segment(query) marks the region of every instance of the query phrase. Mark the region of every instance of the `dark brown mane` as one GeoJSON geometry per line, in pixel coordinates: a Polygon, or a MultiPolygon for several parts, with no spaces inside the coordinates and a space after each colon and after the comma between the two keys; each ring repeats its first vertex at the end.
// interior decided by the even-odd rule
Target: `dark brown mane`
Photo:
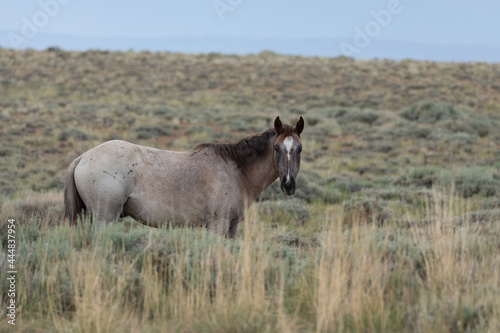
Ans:
{"type": "Polygon", "coordinates": [[[231,160],[235,162],[238,168],[244,169],[246,165],[250,164],[255,161],[261,159],[266,153],[270,145],[270,139],[276,134],[275,129],[271,128],[261,133],[245,137],[235,142],[223,143],[204,143],[197,145],[194,149],[212,148],[215,152],[225,160],[231,160]]]}

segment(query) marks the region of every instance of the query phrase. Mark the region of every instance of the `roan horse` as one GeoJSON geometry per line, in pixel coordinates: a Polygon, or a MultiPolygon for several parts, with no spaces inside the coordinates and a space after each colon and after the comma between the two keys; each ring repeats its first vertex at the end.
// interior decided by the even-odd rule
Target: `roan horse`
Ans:
{"type": "Polygon", "coordinates": [[[300,165],[301,142],[300,135],[304,127],[304,121],[301,116],[295,127],[283,125],[277,116],[273,127],[259,134],[246,137],[231,143],[204,143],[182,153],[146,147],[119,140],[108,141],[80,155],[69,166],[64,189],[65,215],[74,225],[82,213],[90,212],[93,220],[109,222],[121,217],[129,216],[146,225],[158,227],[166,223],[176,226],[184,225],[203,226],[229,238],[234,238],[238,223],[244,219],[244,210],[272,183],[279,177],[281,182],[281,189],[284,194],[291,195],[295,193],[295,181],[300,165]]]}

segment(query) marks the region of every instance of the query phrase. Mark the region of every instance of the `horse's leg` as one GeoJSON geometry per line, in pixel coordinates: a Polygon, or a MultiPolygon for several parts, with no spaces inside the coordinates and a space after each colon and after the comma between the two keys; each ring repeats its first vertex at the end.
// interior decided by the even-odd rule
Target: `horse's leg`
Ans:
{"type": "Polygon", "coordinates": [[[106,224],[115,221],[119,218],[123,208],[123,201],[117,198],[113,199],[114,198],[109,198],[106,200],[98,201],[96,207],[92,207],[91,209],[94,220],[98,222],[103,222],[106,224]]]}
{"type": "Polygon", "coordinates": [[[230,228],[230,221],[227,219],[215,219],[210,221],[207,225],[207,229],[212,232],[214,232],[222,236],[224,236],[228,235],[228,232],[230,228]]]}
{"type": "Polygon", "coordinates": [[[112,205],[107,205],[107,208],[103,209],[98,208],[95,215],[96,219],[96,221],[101,221],[107,223],[117,220],[120,216],[122,209],[122,208],[121,204],[117,205],[116,204],[112,205]]]}
{"type": "Polygon", "coordinates": [[[230,221],[229,230],[226,236],[229,239],[234,239],[237,231],[237,228],[240,221],[243,220],[236,216],[230,221]]]}
{"type": "Polygon", "coordinates": [[[226,236],[229,239],[234,239],[237,231],[237,228],[238,224],[236,223],[232,225],[231,225],[228,232],[226,236]]]}

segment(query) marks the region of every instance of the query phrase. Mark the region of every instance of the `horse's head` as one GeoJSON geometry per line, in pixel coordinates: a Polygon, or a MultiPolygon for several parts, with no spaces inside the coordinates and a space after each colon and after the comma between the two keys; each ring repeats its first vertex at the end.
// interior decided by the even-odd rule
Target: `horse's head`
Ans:
{"type": "Polygon", "coordinates": [[[277,136],[274,146],[274,163],[279,175],[280,183],[282,192],[287,195],[291,195],[295,193],[295,182],[300,166],[300,156],[302,149],[302,145],[300,139],[300,135],[304,127],[304,121],[301,116],[295,127],[287,125],[283,125],[278,117],[274,121],[274,126],[277,136]]]}

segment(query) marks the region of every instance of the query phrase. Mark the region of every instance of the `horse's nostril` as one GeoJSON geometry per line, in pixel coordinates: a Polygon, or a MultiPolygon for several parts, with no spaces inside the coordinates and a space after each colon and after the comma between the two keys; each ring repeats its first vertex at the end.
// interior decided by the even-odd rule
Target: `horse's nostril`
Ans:
{"type": "Polygon", "coordinates": [[[281,183],[281,188],[284,194],[290,195],[294,194],[295,190],[295,181],[287,181],[283,180],[281,183]]]}

